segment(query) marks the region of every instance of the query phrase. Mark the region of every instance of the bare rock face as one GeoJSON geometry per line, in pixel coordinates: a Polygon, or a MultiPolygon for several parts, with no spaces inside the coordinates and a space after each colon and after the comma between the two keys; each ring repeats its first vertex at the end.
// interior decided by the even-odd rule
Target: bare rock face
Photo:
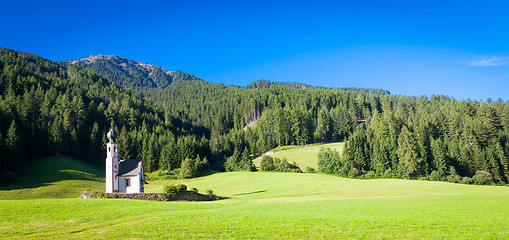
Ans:
{"type": "Polygon", "coordinates": [[[139,200],[162,201],[208,201],[215,200],[218,198],[214,195],[205,195],[192,191],[183,191],[179,192],[176,196],[172,196],[164,194],[158,193],[110,193],[92,192],[84,191],[79,198],[83,199],[106,198],[113,198],[128,199],[139,200]]]}

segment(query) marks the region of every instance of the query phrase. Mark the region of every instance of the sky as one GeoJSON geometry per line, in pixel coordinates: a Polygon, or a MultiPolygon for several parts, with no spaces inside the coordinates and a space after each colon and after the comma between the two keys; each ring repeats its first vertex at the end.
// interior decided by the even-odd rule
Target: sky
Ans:
{"type": "Polygon", "coordinates": [[[157,65],[169,70],[181,70],[213,83],[243,86],[261,79],[277,82],[299,82],[322,87],[353,87],[383,89],[397,95],[418,96],[444,95],[461,100],[509,100],[509,20],[507,13],[509,1],[434,1],[369,1],[365,0],[351,1],[220,1],[197,1],[193,0],[177,1],[48,1],[0,0],[0,46],[41,56],[54,61],[77,59],[96,54],[108,54],[157,65]]]}

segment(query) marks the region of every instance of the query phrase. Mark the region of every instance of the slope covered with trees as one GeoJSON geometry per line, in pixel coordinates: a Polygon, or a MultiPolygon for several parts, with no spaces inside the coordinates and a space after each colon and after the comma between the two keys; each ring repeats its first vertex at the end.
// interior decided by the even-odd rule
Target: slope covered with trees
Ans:
{"type": "Polygon", "coordinates": [[[75,65],[63,66],[34,55],[0,48],[0,153],[0,165],[2,176],[13,176],[13,173],[21,174],[31,159],[51,155],[67,155],[85,160],[98,165],[104,165],[105,136],[112,122],[119,133],[120,158],[144,157],[147,171],[153,171],[160,167],[154,159],[164,158],[171,162],[188,157],[193,159],[197,156],[205,157],[208,153],[207,141],[202,139],[197,133],[202,131],[179,119],[172,118],[137,95],[122,89],[91,71],[75,65]]]}
{"type": "Polygon", "coordinates": [[[354,176],[450,179],[468,179],[480,174],[490,181],[507,182],[509,175],[509,104],[500,101],[494,102],[457,101],[444,96],[418,97],[396,96],[382,90],[349,88],[341,89],[289,87],[285,85],[253,84],[260,87],[244,88],[214,84],[199,80],[177,81],[163,87],[144,86],[127,92],[114,83],[135,85],[133,76],[118,81],[113,72],[108,81],[91,71],[83,69],[75,64],[60,65],[29,54],[2,49],[0,103],[0,146],[7,154],[2,157],[2,166],[9,170],[21,165],[24,159],[51,154],[78,154],[102,163],[103,158],[94,156],[103,152],[104,136],[112,120],[119,132],[121,156],[126,158],[143,156],[146,171],[177,169],[184,166],[183,172],[196,173],[196,169],[203,169],[209,166],[218,170],[253,170],[252,158],[275,147],[292,144],[301,145],[347,140],[342,156],[333,152],[322,152],[318,169],[326,173],[354,176]],[[25,150],[37,142],[40,149],[25,150]]]}
{"type": "Polygon", "coordinates": [[[72,60],[62,63],[65,65],[77,65],[91,70],[97,73],[106,79],[114,81],[120,86],[132,89],[137,89],[146,87],[163,89],[173,83],[189,80],[200,80],[200,79],[192,75],[179,71],[169,71],[157,66],[132,60],[122,58],[112,55],[92,55],[79,60],[72,60]]]}

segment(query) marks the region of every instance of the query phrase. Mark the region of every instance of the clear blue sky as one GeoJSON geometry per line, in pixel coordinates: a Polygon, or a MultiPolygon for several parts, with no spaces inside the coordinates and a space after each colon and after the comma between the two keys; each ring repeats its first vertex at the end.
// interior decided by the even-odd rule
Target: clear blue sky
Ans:
{"type": "Polygon", "coordinates": [[[378,88],[388,90],[395,94],[415,96],[439,94],[461,99],[486,100],[487,98],[509,100],[509,4],[504,1],[326,1],[193,1],[46,1],[0,0],[0,46],[31,53],[56,61],[82,58],[94,54],[111,54],[160,66],[169,70],[182,70],[210,82],[243,86],[260,79],[281,82],[302,82],[316,86],[378,88]]]}

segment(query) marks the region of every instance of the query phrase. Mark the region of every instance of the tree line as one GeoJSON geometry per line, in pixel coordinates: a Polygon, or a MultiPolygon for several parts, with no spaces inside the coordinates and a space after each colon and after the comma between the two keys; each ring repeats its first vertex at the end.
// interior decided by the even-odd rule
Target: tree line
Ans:
{"type": "Polygon", "coordinates": [[[119,133],[120,157],[125,159],[143,157],[146,171],[151,171],[167,167],[165,164],[180,164],[181,159],[209,156],[208,141],[197,133],[202,131],[184,120],[173,118],[145,99],[108,81],[90,70],[72,65],[64,66],[31,54],[23,53],[0,47],[0,153],[0,173],[8,172],[10,177],[13,173],[20,175],[32,159],[52,155],[66,155],[82,159],[100,166],[104,165],[106,134],[112,124],[119,133]]]}
{"type": "Polygon", "coordinates": [[[143,157],[146,171],[173,170],[185,166],[191,170],[189,175],[197,175],[196,169],[210,168],[221,171],[254,170],[252,158],[278,146],[346,141],[343,156],[327,158],[328,163],[320,167],[321,172],[356,176],[363,175],[388,175],[409,178],[430,177],[443,178],[450,176],[473,177],[480,170],[490,173],[495,181],[508,181],[509,133],[509,104],[500,101],[494,102],[459,101],[443,96],[419,97],[395,96],[386,91],[373,89],[337,89],[319,88],[307,89],[263,82],[250,89],[209,83],[201,80],[193,80],[174,82],[164,89],[143,87],[130,90],[89,70],[75,65],[55,63],[33,55],[0,48],[0,147],[3,153],[0,157],[0,166],[12,172],[25,165],[25,161],[42,156],[65,154],[103,165],[105,136],[112,122],[119,133],[120,154],[122,158],[143,157]]]}

